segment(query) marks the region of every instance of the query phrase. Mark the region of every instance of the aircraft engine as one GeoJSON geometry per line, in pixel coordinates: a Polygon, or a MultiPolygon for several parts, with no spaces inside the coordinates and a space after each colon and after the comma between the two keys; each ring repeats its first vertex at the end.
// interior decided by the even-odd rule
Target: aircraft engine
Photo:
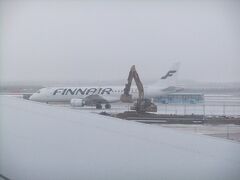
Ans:
{"type": "Polygon", "coordinates": [[[70,103],[72,107],[83,107],[85,105],[85,101],[82,99],[71,99],[70,103]]]}

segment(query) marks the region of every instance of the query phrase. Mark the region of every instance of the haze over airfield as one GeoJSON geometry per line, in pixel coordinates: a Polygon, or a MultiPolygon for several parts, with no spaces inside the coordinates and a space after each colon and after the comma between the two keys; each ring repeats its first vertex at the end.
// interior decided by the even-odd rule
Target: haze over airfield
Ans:
{"type": "Polygon", "coordinates": [[[0,6],[0,81],[4,82],[51,81],[87,81],[126,79],[130,65],[135,64],[140,74],[143,79],[156,79],[164,74],[174,62],[178,61],[182,63],[179,78],[199,81],[214,82],[230,82],[239,81],[240,73],[240,2],[236,0],[208,1],[199,2],[187,1],[180,2],[176,1],[123,1],[110,2],[106,1],[30,1],[7,1],[1,0],[0,6]]]}

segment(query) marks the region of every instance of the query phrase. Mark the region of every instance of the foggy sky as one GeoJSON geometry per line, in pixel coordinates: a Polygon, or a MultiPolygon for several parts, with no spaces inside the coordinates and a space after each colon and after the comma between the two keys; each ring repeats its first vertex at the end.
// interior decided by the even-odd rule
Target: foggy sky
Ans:
{"type": "Polygon", "coordinates": [[[145,79],[155,79],[162,76],[174,62],[181,62],[181,67],[179,75],[179,79],[213,82],[227,82],[240,81],[240,1],[205,1],[201,2],[185,1],[181,2],[173,1],[126,1],[122,2],[96,1],[87,2],[83,1],[32,1],[0,1],[0,81],[4,82],[11,81],[66,81],[126,79],[131,65],[135,64],[141,76],[145,79]]]}

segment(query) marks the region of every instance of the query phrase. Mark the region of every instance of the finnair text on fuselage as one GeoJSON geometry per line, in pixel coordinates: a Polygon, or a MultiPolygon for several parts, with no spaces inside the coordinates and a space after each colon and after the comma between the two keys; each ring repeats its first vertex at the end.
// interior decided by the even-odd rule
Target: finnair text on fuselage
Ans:
{"type": "Polygon", "coordinates": [[[53,95],[97,95],[95,94],[99,95],[103,95],[110,94],[113,92],[114,92],[112,88],[59,88],[55,90],[54,89],[53,95]]]}

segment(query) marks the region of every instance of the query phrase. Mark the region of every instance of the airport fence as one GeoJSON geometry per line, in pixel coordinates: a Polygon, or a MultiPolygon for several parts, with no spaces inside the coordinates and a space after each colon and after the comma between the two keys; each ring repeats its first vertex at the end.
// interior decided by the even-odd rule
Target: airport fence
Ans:
{"type": "Polygon", "coordinates": [[[207,104],[203,103],[205,104],[157,104],[158,106],[158,113],[165,114],[185,115],[195,114],[198,115],[206,115],[210,116],[212,115],[231,116],[240,116],[240,104],[207,104]]]}

